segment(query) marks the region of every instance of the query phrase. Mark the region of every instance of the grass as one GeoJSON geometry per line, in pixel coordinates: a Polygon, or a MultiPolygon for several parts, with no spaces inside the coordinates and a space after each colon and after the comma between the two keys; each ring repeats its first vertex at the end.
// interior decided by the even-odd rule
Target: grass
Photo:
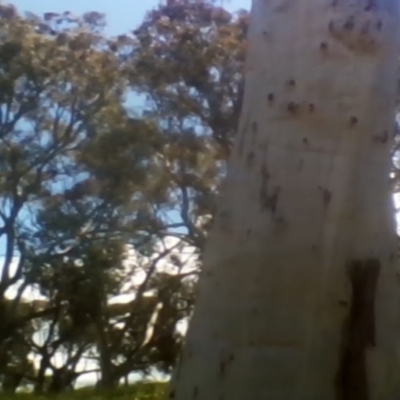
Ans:
{"type": "Polygon", "coordinates": [[[0,394],[1,400],[43,400],[56,398],[58,400],[137,400],[164,400],[167,387],[167,383],[142,383],[129,386],[122,386],[110,392],[101,392],[97,391],[92,388],[85,388],[76,390],[72,392],[64,393],[57,396],[37,396],[27,393],[21,393],[10,397],[0,394]]]}

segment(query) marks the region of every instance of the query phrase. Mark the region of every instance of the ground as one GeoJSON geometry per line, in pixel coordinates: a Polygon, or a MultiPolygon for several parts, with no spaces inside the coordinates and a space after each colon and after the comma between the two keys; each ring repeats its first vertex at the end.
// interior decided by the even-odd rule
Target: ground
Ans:
{"type": "MultiPolygon", "coordinates": [[[[57,396],[57,400],[111,400],[163,400],[166,391],[167,385],[162,383],[148,383],[131,386],[123,386],[112,392],[102,392],[96,391],[91,388],[80,389],[73,392],[67,393],[57,396]]],[[[14,396],[8,396],[0,393],[1,400],[32,400],[51,399],[53,396],[36,396],[31,394],[25,393],[18,394],[14,396]]]]}

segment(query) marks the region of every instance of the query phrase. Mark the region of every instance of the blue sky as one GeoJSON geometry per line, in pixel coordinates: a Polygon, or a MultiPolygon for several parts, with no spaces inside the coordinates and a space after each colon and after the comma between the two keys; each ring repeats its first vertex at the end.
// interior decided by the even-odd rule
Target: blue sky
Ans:
{"type": "MultiPolygon", "coordinates": [[[[30,11],[37,14],[41,14],[48,11],[57,12],[70,11],[76,14],[82,14],[88,11],[98,11],[106,14],[108,23],[107,34],[111,35],[115,35],[127,32],[137,26],[141,21],[147,11],[159,4],[159,0],[117,0],[113,1],[109,0],[70,0],[66,1],[58,0],[9,0],[8,2],[13,4],[21,11],[30,11]]],[[[220,2],[226,8],[232,11],[242,8],[249,9],[252,0],[217,0],[217,4],[220,2]]]]}

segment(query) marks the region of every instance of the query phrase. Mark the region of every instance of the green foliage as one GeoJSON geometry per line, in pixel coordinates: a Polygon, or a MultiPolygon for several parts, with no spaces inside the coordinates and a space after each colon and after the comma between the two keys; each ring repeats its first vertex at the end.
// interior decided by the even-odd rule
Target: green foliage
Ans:
{"type": "Polygon", "coordinates": [[[187,232],[185,239],[201,251],[215,209],[215,197],[218,184],[225,171],[225,162],[230,150],[239,115],[243,90],[243,71],[248,13],[243,11],[234,15],[207,1],[180,0],[167,3],[150,12],[140,27],[134,31],[132,56],[125,64],[130,84],[134,89],[148,98],[144,112],[155,121],[167,142],[163,149],[160,161],[171,185],[169,193],[170,207],[187,232]]]}

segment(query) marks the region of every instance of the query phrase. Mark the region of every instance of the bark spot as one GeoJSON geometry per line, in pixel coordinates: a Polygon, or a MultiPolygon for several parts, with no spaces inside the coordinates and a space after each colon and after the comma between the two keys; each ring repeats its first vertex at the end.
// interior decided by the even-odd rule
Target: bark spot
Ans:
{"type": "Polygon", "coordinates": [[[350,16],[345,22],[343,25],[343,29],[349,31],[353,30],[355,26],[354,16],[350,16]]]}
{"type": "Polygon", "coordinates": [[[381,133],[381,134],[373,136],[373,141],[376,142],[381,143],[385,143],[387,142],[389,138],[389,134],[387,130],[386,130],[381,133]]]}
{"type": "Polygon", "coordinates": [[[336,29],[333,29],[333,23],[329,30],[333,37],[350,50],[361,53],[373,53],[379,50],[376,40],[375,41],[377,33],[381,28],[381,21],[375,16],[371,17],[362,10],[358,10],[358,14],[343,17],[337,16],[334,21],[336,29]],[[380,28],[376,30],[372,28],[377,27],[379,22],[380,28]],[[342,29],[338,29],[337,27],[342,27],[342,29]]]}
{"type": "Polygon", "coordinates": [[[370,259],[366,260],[351,260],[348,271],[352,292],[349,312],[343,326],[341,351],[338,371],[336,379],[337,395],[337,400],[369,400],[370,396],[368,388],[368,379],[366,365],[366,352],[368,348],[375,346],[375,314],[374,309],[376,290],[380,269],[380,262],[376,259],[370,259]]]}
{"type": "Polygon", "coordinates": [[[272,11],[275,12],[279,13],[283,13],[287,11],[289,11],[288,10],[292,4],[293,3],[292,0],[283,0],[279,2],[279,4],[274,7],[272,11]]]}
{"type": "Polygon", "coordinates": [[[323,200],[324,206],[328,206],[330,204],[332,197],[332,193],[327,189],[323,189],[323,200]]]}
{"type": "Polygon", "coordinates": [[[321,50],[325,51],[326,50],[328,49],[328,45],[327,42],[321,42],[320,45],[321,50]]]}
{"type": "Polygon", "coordinates": [[[273,93],[269,93],[268,96],[268,100],[271,104],[274,100],[275,98],[275,96],[273,93]]]}
{"type": "Polygon", "coordinates": [[[253,166],[254,168],[255,160],[255,154],[252,150],[251,152],[249,152],[247,156],[247,160],[246,163],[248,168],[251,169],[253,166]]]}
{"type": "Polygon", "coordinates": [[[323,204],[327,207],[330,203],[332,198],[332,193],[327,189],[320,186],[318,186],[318,188],[322,193],[323,204]]]}
{"type": "Polygon", "coordinates": [[[302,140],[303,144],[307,145],[309,142],[307,137],[304,137],[302,140]]]}
{"type": "Polygon", "coordinates": [[[357,125],[358,121],[358,118],[355,116],[351,116],[350,119],[350,125],[353,126],[357,125]]]}
{"type": "Polygon", "coordinates": [[[219,377],[222,381],[225,378],[226,374],[226,372],[229,366],[235,359],[234,355],[232,353],[226,354],[226,353],[221,355],[221,358],[219,366],[219,377]]]}
{"type": "Polygon", "coordinates": [[[298,110],[298,104],[297,104],[294,102],[289,102],[287,106],[288,113],[289,112],[293,114],[296,114],[298,110]]]}
{"type": "Polygon", "coordinates": [[[289,81],[288,79],[288,86],[291,87],[295,87],[296,85],[296,81],[294,79],[290,79],[289,81]]]}

